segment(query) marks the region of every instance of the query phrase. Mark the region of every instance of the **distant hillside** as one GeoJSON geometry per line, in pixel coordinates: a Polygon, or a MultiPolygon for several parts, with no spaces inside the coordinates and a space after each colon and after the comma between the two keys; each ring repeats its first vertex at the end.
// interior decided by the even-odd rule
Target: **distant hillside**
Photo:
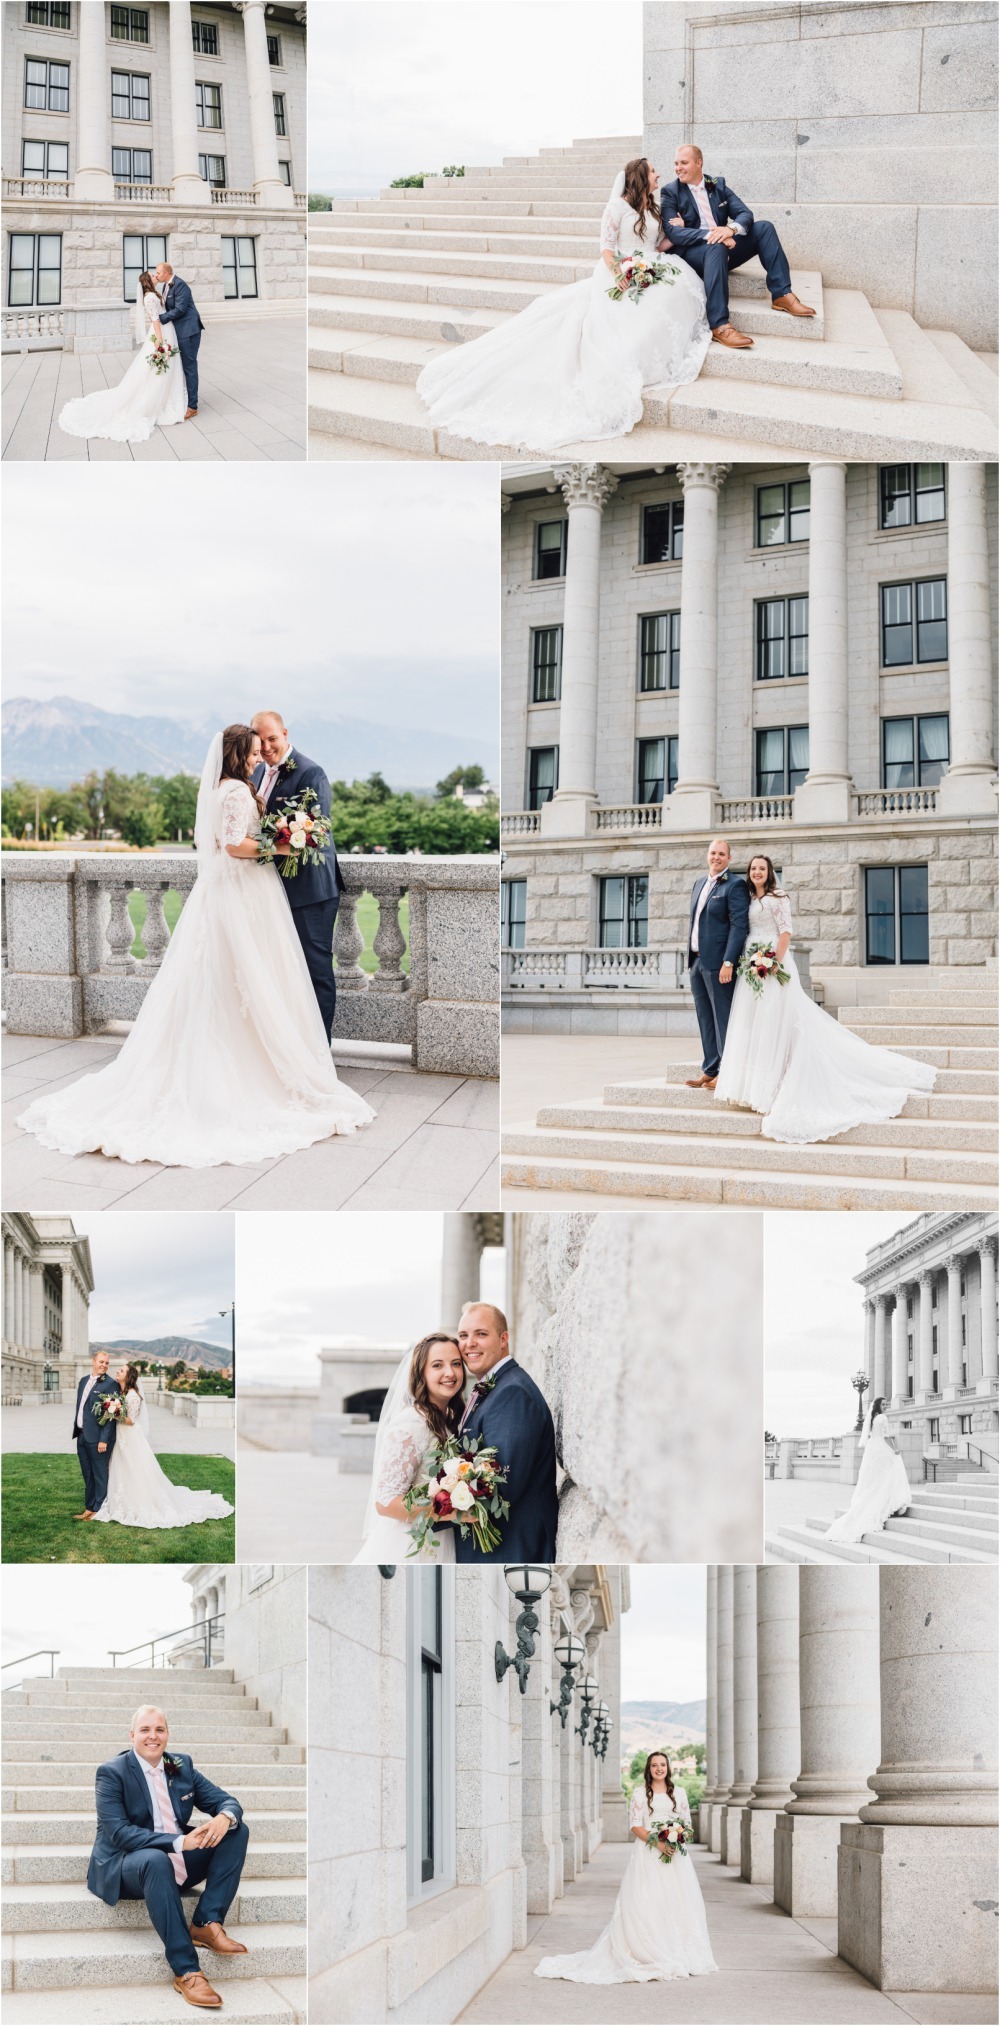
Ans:
{"type": "Polygon", "coordinates": [[[171,1365],[181,1358],[192,1367],[219,1371],[227,1367],[232,1363],[231,1348],[213,1345],[202,1340],[177,1336],[168,1336],[152,1340],[122,1339],[99,1342],[91,1341],[90,1352],[105,1351],[112,1356],[137,1356],[171,1365]]]}
{"type": "Polygon", "coordinates": [[[668,1748],[682,1744],[705,1741],[706,1701],[702,1700],[685,1703],[643,1701],[623,1702],[621,1710],[621,1751],[624,1756],[630,1756],[641,1749],[652,1750],[658,1745],[668,1748]]]}

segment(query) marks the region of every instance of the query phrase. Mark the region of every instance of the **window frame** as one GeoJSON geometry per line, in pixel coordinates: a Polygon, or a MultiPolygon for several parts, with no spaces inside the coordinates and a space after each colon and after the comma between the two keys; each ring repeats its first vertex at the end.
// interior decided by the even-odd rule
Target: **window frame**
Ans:
{"type": "Polygon", "coordinates": [[[224,234],[221,238],[223,257],[224,300],[259,300],[259,274],[257,264],[256,235],[224,234]],[[248,265],[241,260],[238,249],[248,244],[253,250],[251,266],[254,279],[254,289],[248,294],[239,285],[239,278],[248,265]],[[226,286],[226,274],[230,266],[238,282],[235,291],[230,292],[226,286]],[[225,251],[227,244],[234,248],[234,256],[232,263],[226,262],[225,251]]]}
{"type": "Polygon", "coordinates": [[[220,54],[219,41],[219,24],[192,16],[192,44],[193,54],[211,59],[218,58],[220,54]],[[207,30],[214,37],[214,47],[205,46],[202,38],[207,30]]]}
{"type": "Polygon", "coordinates": [[[522,950],[525,946],[526,918],[526,897],[527,877],[505,879],[501,880],[501,939],[503,947],[522,950]],[[519,898],[519,909],[514,908],[515,892],[519,898]]]}
{"type": "Polygon", "coordinates": [[[292,168],[291,161],[287,158],[279,158],[278,164],[280,179],[286,187],[292,188],[292,168]]]}
{"type": "Polygon", "coordinates": [[[755,600],[754,641],[754,681],[768,683],[807,679],[809,672],[809,595],[807,591],[784,593],[755,600]],[[781,642],[782,672],[776,675],[761,672],[768,657],[767,651],[778,638],[781,642]],[[765,616],[772,607],[783,607],[783,630],[781,635],[767,633],[765,616]],[[805,609],[805,631],[792,633],[792,607],[801,603],[805,609]],[[794,642],[805,640],[805,666],[792,670],[791,663],[794,642]]]}
{"type": "MultiPolygon", "coordinates": [[[[944,526],[948,521],[947,463],[943,461],[926,461],[928,465],[935,466],[941,473],[940,485],[919,486],[918,477],[920,462],[878,464],[878,526],[880,532],[892,534],[944,526]],[[887,481],[890,473],[904,471],[907,475],[907,496],[910,518],[904,522],[890,522],[886,519],[887,495],[887,481]],[[917,507],[920,497],[939,492],[942,496],[942,514],[922,520],[918,517],[917,507]]],[[[901,490],[895,496],[896,501],[904,495],[901,490]]]]}
{"type": "Polygon", "coordinates": [[[879,584],[879,622],[880,668],[891,672],[924,666],[943,666],[948,662],[950,645],[947,573],[888,580],[879,584]],[[911,654],[909,659],[889,661],[886,657],[887,627],[899,629],[909,626],[911,654]],[[918,612],[919,592],[923,587],[938,587],[942,588],[944,608],[941,619],[921,619],[918,612]],[[945,630],[944,654],[920,654],[920,626],[942,624],[945,630]],[[886,593],[908,589],[910,596],[910,618],[904,621],[886,619],[886,593]]]}
{"type": "Polygon", "coordinates": [[[676,499],[646,502],[642,504],[640,518],[640,567],[645,568],[665,567],[683,560],[684,500],[683,495],[676,499]],[[649,516],[655,513],[666,513],[669,518],[669,554],[652,558],[647,555],[648,541],[647,525],[649,516]]]}
{"type": "Polygon", "coordinates": [[[928,865],[916,863],[875,866],[863,866],[863,912],[865,937],[864,966],[881,969],[928,966],[930,962],[930,902],[928,865]],[[892,937],[892,956],[873,955],[872,924],[890,919],[888,910],[873,908],[869,901],[870,881],[887,874],[891,875],[893,888],[892,937]],[[903,908],[903,874],[918,873],[923,875],[926,898],[926,909],[903,908]],[[906,939],[905,922],[922,919],[927,925],[926,944],[928,954],[916,956],[903,954],[906,939]]]}
{"type": "MultiPolygon", "coordinates": [[[[903,792],[907,790],[938,786],[948,770],[950,763],[950,712],[946,710],[909,713],[882,717],[880,721],[881,773],[881,785],[884,792],[903,792]],[[908,782],[887,783],[888,765],[903,766],[905,762],[888,762],[886,755],[886,730],[890,725],[905,724],[911,726],[911,749],[909,766],[914,778],[908,782]],[[921,750],[920,733],[924,723],[942,721],[946,728],[947,755],[944,760],[941,773],[934,781],[923,779],[925,762],[921,750]]],[[[925,764],[931,768],[941,765],[941,761],[929,760],[925,764]]]]}
{"type": "Polygon", "coordinates": [[[649,613],[639,613],[638,618],[638,658],[637,687],[639,695],[678,693],[680,685],[681,611],[680,606],[649,613]],[[667,621],[665,647],[647,646],[647,629],[656,627],[661,620],[667,621]],[[646,680],[647,672],[654,671],[657,661],[664,661],[667,679],[663,684],[646,680]]]}
{"type": "Polygon", "coordinates": [[[112,176],[115,183],[144,186],[153,184],[153,156],[151,148],[140,148],[112,146],[112,176]],[[149,176],[143,176],[134,174],[134,163],[137,156],[147,157],[149,164],[149,176]],[[129,160],[129,173],[125,175],[119,174],[114,165],[116,156],[127,156],[129,160]]]}
{"type": "Polygon", "coordinates": [[[552,582],[565,578],[568,536],[568,516],[551,520],[534,522],[532,545],[532,582],[552,582]],[[541,536],[544,529],[557,527],[561,530],[558,552],[553,549],[541,550],[541,536]],[[542,556],[558,553],[559,568],[554,571],[543,571],[540,566],[542,556]]]}
{"type": "Polygon", "coordinates": [[[598,947],[603,950],[620,950],[643,949],[648,947],[649,910],[649,873],[625,873],[598,875],[598,947]],[[621,888],[622,912],[611,914],[607,905],[610,888],[621,888]],[[606,930],[617,923],[622,928],[624,940],[608,940],[606,930]]]}
{"type": "Polygon", "coordinates": [[[768,550],[780,547],[799,547],[810,542],[809,519],[811,511],[811,482],[808,477],[804,479],[792,479],[755,485],[754,494],[754,549],[768,550]],[[761,494],[777,490],[782,492],[781,516],[783,533],[780,541],[765,542],[761,540],[761,518],[772,520],[778,518],[773,511],[762,517],[761,494]],[[804,508],[800,505],[792,506],[792,495],[794,488],[803,486],[806,490],[807,502],[804,508]],[[793,536],[790,530],[794,519],[801,519],[804,512],[807,524],[806,533],[793,536]]]}
{"type": "Polygon", "coordinates": [[[777,795],[793,795],[805,779],[809,769],[808,756],[805,767],[792,767],[792,734],[805,734],[808,755],[808,739],[809,727],[807,722],[803,724],[776,726],[758,726],[754,728],[754,799],[763,799],[777,795]],[[778,733],[782,735],[782,776],[783,786],[779,789],[762,787],[761,782],[763,772],[774,773],[775,768],[763,769],[761,762],[762,741],[767,737],[778,733]],[[793,775],[800,777],[792,784],[793,775]]]}
{"type": "Polygon", "coordinates": [[[554,704],[561,701],[561,684],[564,624],[560,623],[530,628],[531,655],[530,704],[554,704]],[[542,644],[550,635],[554,643],[554,652],[551,657],[542,659],[542,644]],[[552,687],[550,694],[539,694],[540,677],[551,675],[552,687]]]}
{"type": "Polygon", "coordinates": [[[138,277],[144,271],[152,272],[155,265],[168,261],[169,236],[164,234],[122,233],[122,246],[123,301],[134,304],[138,277]],[[141,241],[142,257],[138,265],[128,262],[126,255],[126,241],[137,239],[141,241]],[[159,242],[164,250],[155,257],[148,252],[151,242],[159,242]],[[130,285],[128,277],[134,275],[134,280],[130,285]]]}
{"type": "Polygon", "coordinates": [[[22,104],[23,110],[69,116],[71,109],[71,66],[69,60],[30,56],[26,52],[22,104]],[[29,79],[29,71],[32,64],[45,69],[44,87],[29,79]],[[29,89],[44,89],[44,103],[40,105],[33,103],[28,96],[29,89]],[[65,93],[65,105],[53,104],[53,92],[65,93]],[[65,72],[65,83],[54,84],[52,72],[65,72]]]}
{"type": "Polygon", "coordinates": [[[280,138],[288,138],[287,104],[287,94],[283,92],[272,92],[273,108],[276,136],[280,138]]]}
{"type": "Polygon", "coordinates": [[[269,68],[284,68],[280,34],[273,35],[267,34],[267,40],[269,68]],[[271,55],[272,44],[277,52],[275,56],[271,55]]]}
{"type": "Polygon", "coordinates": [[[406,1789],[407,1811],[406,1850],[407,1897],[409,1906],[454,1886],[457,1868],[456,1848],[455,1645],[454,1570],[439,1566],[407,1569],[402,1573],[406,1586],[406,1789]],[[425,1766],[422,1748],[422,1724],[428,1680],[436,1684],[429,1732],[432,1743],[432,1779],[427,1797],[435,1831],[430,1876],[423,1855],[424,1837],[425,1766]],[[427,1586],[436,1593],[438,1623],[436,1649],[428,1649],[423,1642],[424,1602],[422,1591],[427,1586]]]}
{"type": "Polygon", "coordinates": [[[209,80],[195,79],[196,113],[196,127],[199,132],[215,133],[224,131],[224,112],[221,83],[209,80]],[[218,121],[207,120],[205,115],[207,110],[218,111],[218,121]]]}
{"type": "Polygon", "coordinates": [[[151,8],[138,8],[118,4],[113,0],[111,7],[108,27],[109,33],[108,40],[119,43],[123,42],[140,47],[151,47],[150,18],[151,8]],[[127,18],[127,32],[123,35],[115,33],[115,14],[124,14],[127,18]],[[135,34],[134,28],[137,17],[141,17],[145,23],[145,34],[135,34]]]}
{"type": "Polygon", "coordinates": [[[35,309],[46,310],[61,307],[62,300],[61,289],[63,266],[63,234],[46,232],[24,233],[12,231],[8,235],[7,290],[7,307],[13,309],[35,309]],[[31,299],[27,302],[14,302],[11,297],[11,280],[15,272],[21,274],[31,272],[31,299]],[[42,272],[58,274],[58,293],[54,299],[41,301],[39,295],[39,278],[42,272]],[[59,254],[58,265],[42,268],[40,260],[40,243],[48,238],[58,242],[59,254]],[[22,265],[14,267],[15,244],[21,240],[30,240],[32,244],[32,261],[30,270],[22,265]]]}
{"type": "Polygon", "coordinates": [[[199,174],[208,184],[211,189],[228,187],[226,156],[204,153],[199,153],[199,174]],[[221,163],[222,167],[222,173],[221,180],[210,175],[208,167],[210,162],[221,163]]]}
{"type": "Polygon", "coordinates": [[[679,738],[677,734],[664,733],[637,737],[636,743],[634,798],[637,806],[661,806],[675,790],[678,774],[679,738]],[[663,748],[661,771],[654,774],[644,774],[643,761],[646,750],[657,745],[663,748]],[[644,780],[656,784],[662,789],[659,794],[647,795],[643,793],[644,780]]]}
{"type": "Polygon", "coordinates": [[[70,33],[72,29],[72,13],[70,0],[25,0],[24,26],[31,28],[41,28],[62,33],[70,33]],[[31,12],[33,4],[43,10],[44,18],[36,18],[31,12]],[[57,21],[52,18],[58,6],[60,13],[65,13],[66,19],[57,21]]]}
{"type": "Polygon", "coordinates": [[[111,72],[111,117],[113,121],[135,123],[147,126],[152,124],[152,104],[151,73],[124,71],[114,68],[111,72]],[[119,89],[116,93],[116,80],[126,79],[128,87],[127,96],[129,110],[125,112],[117,111],[115,101],[126,96],[119,89]],[[144,83],[147,89],[144,101],[141,93],[136,93],[135,86],[144,83]],[[136,105],[146,105],[145,113],[136,110],[136,105]]]}
{"type": "Polygon", "coordinates": [[[69,182],[69,141],[41,140],[22,137],[21,179],[60,182],[69,182]],[[52,149],[62,149],[66,157],[66,168],[63,174],[51,174],[49,166],[49,158],[52,149]],[[25,149],[30,148],[42,148],[44,165],[41,171],[27,168],[25,164],[25,149]]]}
{"type": "Polygon", "coordinates": [[[559,745],[546,743],[542,745],[527,747],[527,768],[526,809],[530,811],[538,811],[550,801],[558,790],[559,768],[559,745]],[[541,755],[552,755],[552,771],[553,777],[551,785],[537,783],[538,765],[541,755]],[[543,791],[538,799],[540,784],[543,791]]]}

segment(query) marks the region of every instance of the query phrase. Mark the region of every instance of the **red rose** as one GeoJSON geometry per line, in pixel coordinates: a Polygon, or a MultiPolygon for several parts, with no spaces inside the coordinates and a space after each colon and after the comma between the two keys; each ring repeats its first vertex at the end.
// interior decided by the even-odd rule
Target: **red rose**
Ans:
{"type": "Polygon", "coordinates": [[[431,1502],[433,1511],[437,1517],[442,1518],[449,1516],[453,1510],[451,1499],[447,1491],[442,1489],[433,1494],[431,1502]]]}

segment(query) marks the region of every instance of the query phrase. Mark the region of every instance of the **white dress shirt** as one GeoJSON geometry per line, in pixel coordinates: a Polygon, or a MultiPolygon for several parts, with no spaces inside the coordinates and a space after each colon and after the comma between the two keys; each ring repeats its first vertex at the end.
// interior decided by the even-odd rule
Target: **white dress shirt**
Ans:
{"type": "MultiPolygon", "coordinates": [[[[703,176],[699,184],[689,184],[688,187],[697,204],[702,224],[705,228],[706,234],[714,228],[717,222],[712,213],[708,194],[703,176]]],[[[734,221],[729,221],[734,234],[743,236],[744,227],[734,221]]]]}
{"type": "MultiPolygon", "coordinates": [[[[145,1777],[149,1795],[154,1827],[157,1833],[165,1833],[154,1776],[162,1770],[163,1763],[162,1757],[155,1767],[135,1752],[134,1747],[131,1754],[145,1777]]],[[[184,1838],[187,1831],[183,1831],[173,1840],[172,1849],[179,1854],[183,1854],[184,1838]]],[[[228,1810],[222,1810],[232,1823],[235,1819],[228,1810]]]]}
{"type": "Polygon", "coordinates": [[[691,935],[691,947],[696,956],[699,952],[699,928],[701,916],[720,875],[709,875],[702,888],[696,906],[691,935]]]}
{"type": "MultiPolygon", "coordinates": [[[[489,1372],[482,1375],[483,1381],[492,1380],[507,1363],[512,1362],[512,1354],[508,1353],[491,1368],[489,1372]]],[[[459,1426],[460,1432],[472,1410],[473,1398],[471,1393],[459,1426]]]]}
{"type": "Polygon", "coordinates": [[[80,1400],[76,1425],[82,1427],[82,1419],[84,1410],[91,1393],[99,1378],[105,1375],[90,1375],[80,1400]]]}
{"type": "Polygon", "coordinates": [[[292,752],[290,745],[278,762],[272,765],[265,762],[265,772],[258,792],[262,801],[266,804],[272,791],[280,771],[290,757],[292,752]]]}

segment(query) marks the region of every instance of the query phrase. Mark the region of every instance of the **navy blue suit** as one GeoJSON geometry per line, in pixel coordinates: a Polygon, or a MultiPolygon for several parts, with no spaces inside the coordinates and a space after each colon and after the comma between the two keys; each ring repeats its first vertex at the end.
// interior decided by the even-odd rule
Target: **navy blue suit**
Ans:
{"type": "Polygon", "coordinates": [[[94,1415],[93,1408],[96,1400],[120,1395],[120,1388],[117,1382],[107,1374],[97,1381],[87,1401],[85,1410],[81,1413],[82,1395],[91,1375],[87,1374],[78,1383],[73,1428],[73,1436],[84,1481],[86,1510],[96,1512],[106,1500],[111,1456],[116,1438],[116,1425],[113,1421],[104,1426],[100,1425],[94,1415]],[[99,1453],[99,1444],[106,1445],[103,1454],[99,1453]]]}
{"type": "Polygon", "coordinates": [[[198,354],[203,325],[188,284],[175,274],[167,284],[158,320],[161,325],[173,324],[184,373],[189,408],[197,411],[199,392],[198,367],[198,354]]]}
{"type": "Polygon", "coordinates": [[[729,321],[728,273],[756,255],[762,260],[771,299],[789,293],[791,285],[788,263],[774,226],[769,221],[756,221],[750,208],[720,178],[705,178],[709,207],[717,224],[741,225],[743,229],[731,250],[722,244],[708,245],[698,206],[688,185],[673,181],[658,192],[663,239],[702,276],[706,291],[706,309],[709,325],[714,330],[729,321]],[[683,227],[674,226],[668,221],[677,214],[685,221],[683,227]]]}
{"type": "Polygon", "coordinates": [[[494,1522],[501,1534],[500,1546],[484,1557],[469,1538],[465,1539],[454,1529],[456,1562],[527,1560],[546,1564],[555,1560],[558,1512],[555,1435],[551,1414],[539,1387],[521,1367],[511,1360],[498,1370],[494,1387],[475,1405],[461,1433],[480,1437],[481,1446],[496,1448],[499,1462],[509,1474],[502,1495],[510,1504],[509,1520],[494,1522]]]}
{"type": "Polygon", "coordinates": [[[204,1880],[195,1915],[195,1925],[223,1924],[239,1885],[249,1839],[240,1803],[197,1771],[189,1754],[170,1752],[180,1769],[166,1781],[179,1833],[187,1833],[194,1808],[209,1817],[228,1811],[237,1823],[213,1849],[181,1851],[188,1877],[183,1885],[178,1884],[169,1859],[175,1837],[155,1829],[147,1779],[131,1747],[98,1767],[95,1782],[97,1831],[86,1878],[89,1890],[111,1907],[123,1899],[144,1899],[174,1975],[184,1975],[201,1968],[180,1895],[204,1880]]]}
{"type": "MultiPolygon", "coordinates": [[[[343,886],[335,845],[332,841],[323,853],[321,865],[301,866],[294,878],[282,880],[329,1041],[336,1009],[336,990],[332,951],[335,922],[343,886]]],[[[289,757],[290,771],[279,770],[266,804],[268,814],[280,809],[283,803],[297,800],[305,789],[313,790],[323,814],[329,818],[331,810],[331,790],[328,778],[322,767],[292,747],[289,757]]],[[[258,790],[266,774],[263,763],[253,774],[253,787],[258,790]]]]}
{"type": "Polygon", "coordinates": [[[745,879],[729,870],[718,879],[700,917],[697,954],[692,944],[696,906],[708,875],[702,875],[695,881],[691,897],[688,954],[690,981],[703,1047],[703,1074],[716,1077],[725,1043],[735,981],[735,969],[749,933],[749,889],[745,879]],[[734,966],[734,977],[727,986],[720,982],[719,971],[726,962],[734,966]]]}

